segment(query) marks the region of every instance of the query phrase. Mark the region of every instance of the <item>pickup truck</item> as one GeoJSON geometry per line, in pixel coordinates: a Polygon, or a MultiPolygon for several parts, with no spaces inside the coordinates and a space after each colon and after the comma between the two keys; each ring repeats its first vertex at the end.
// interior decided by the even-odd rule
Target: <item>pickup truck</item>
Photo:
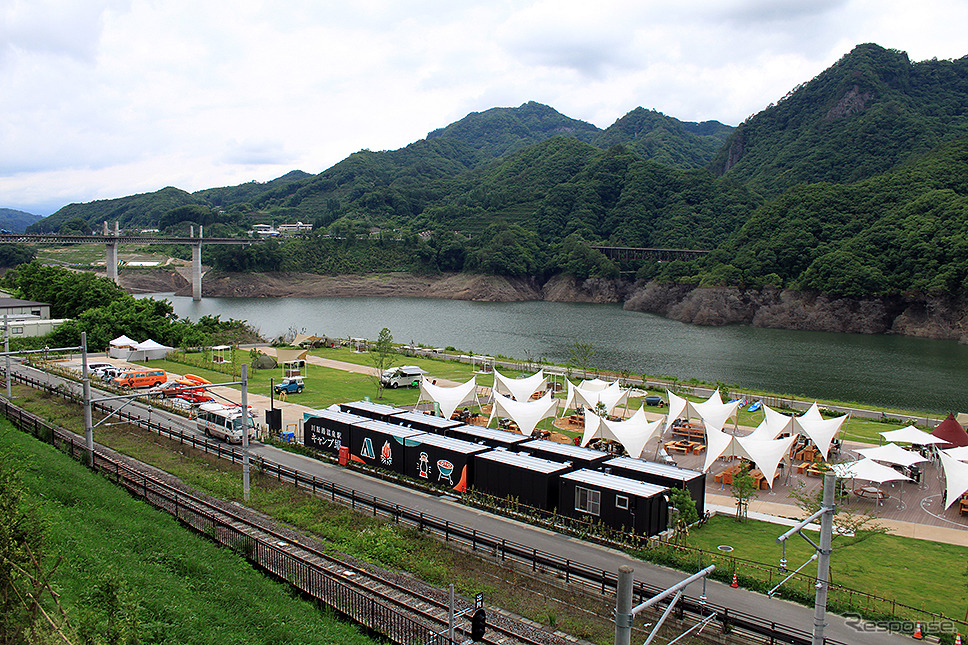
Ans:
{"type": "Polygon", "coordinates": [[[277,394],[288,393],[286,394],[295,393],[301,393],[304,388],[304,383],[301,377],[286,377],[279,383],[274,386],[274,389],[277,394]]]}

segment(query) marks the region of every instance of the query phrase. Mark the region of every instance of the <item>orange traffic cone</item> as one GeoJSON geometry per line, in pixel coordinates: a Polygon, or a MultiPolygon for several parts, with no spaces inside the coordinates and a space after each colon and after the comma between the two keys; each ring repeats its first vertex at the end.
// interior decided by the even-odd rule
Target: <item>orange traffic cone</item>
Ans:
{"type": "Polygon", "coordinates": [[[916,627],[914,632],[912,636],[913,638],[918,640],[922,640],[923,638],[920,622],[916,622],[916,627]]]}
{"type": "MultiPolygon", "coordinates": [[[[734,571],[734,573],[730,587],[734,588],[738,588],[739,586],[737,578],[737,575],[734,571]]],[[[920,630],[920,626],[918,624],[918,630],[920,630]]],[[[917,632],[920,633],[920,631],[917,632]]],[[[917,637],[920,638],[920,636],[917,637]]]]}

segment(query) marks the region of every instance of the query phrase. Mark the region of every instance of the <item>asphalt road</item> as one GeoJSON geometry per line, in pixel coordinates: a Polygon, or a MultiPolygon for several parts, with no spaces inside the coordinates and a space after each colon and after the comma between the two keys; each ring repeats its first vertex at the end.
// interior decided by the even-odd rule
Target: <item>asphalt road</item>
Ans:
{"type": "MultiPolygon", "coordinates": [[[[363,475],[357,472],[281,450],[255,442],[250,448],[251,453],[357,491],[368,496],[372,496],[472,528],[598,569],[615,572],[623,565],[632,566],[636,580],[667,588],[683,579],[686,574],[632,558],[621,552],[463,506],[451,498],[434,496],[363,475]]],[[[711,603],[787,625],[811,633],[813,626],[813,608],[735,588],[711,580],[707,585],[707,597],[711,603]]],[[[910,642],[911,637],[879,632],[863,632],[851,627],[843,617],[828,614],[825,635],[829,638],[856,645],[910,642]]],[[[193,430],[193,425],[186,419],[154,409],[153,414],[166,417],[179,426],[193,430]]],[[[12,371],[29,370],[32,376],[54,382],[62,382],[60,378],[29,368],[15,365],[12,371]]],[[[699,582],[687,588],[687,596],[698,597],[701,591],[699,582]]],[[[146,409],[142,403],[130,403],[127,407],[137,406],[146,409]]],[[[778,535],[786,529],[778,527],[778,535]]],[[[81,386],[73,384],[79,392],[81,386]]],[[[100,398],[96,391],[93,398],[100,398]]]]}

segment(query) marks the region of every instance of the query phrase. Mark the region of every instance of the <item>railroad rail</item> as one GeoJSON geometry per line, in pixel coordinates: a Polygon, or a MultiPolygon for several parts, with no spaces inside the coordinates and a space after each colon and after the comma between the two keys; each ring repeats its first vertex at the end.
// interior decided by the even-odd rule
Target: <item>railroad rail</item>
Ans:
{"type": "MultiPolygon", "coordinates": [[[[260,457],[253,457],[250,462],[266,474],[308,490],[313,494],[417,529],[495,559],[556,576],[568,584],[605,596],[614,596],[618,580],[615,573],[591,567],[474,529],[343,487],[331,481],[293,469],[260,457]]],[[[689,619],[701,620],[713,613],[723,632],[742,634],[747,643],[787,643],[791,645],[811,645],[812,636],[810,632],[684,595],[676,611],[689,619]]],[[[122,420],[131,422],[179,442],[240,464],[243,458],[242,450],[202,438],[161,423],[156,415],[154,421],[137,413],[123,410],[115,413],[122,420]]],[[[82,442],[76,444],[73,433],[50,427],[41,419],[7,402],[0,402],[0,411],[19,427],[26,429],[52,443],[59,441],[69,444],[73,457],[86,452],[82,442]]],[[[660,587],[637,581],[633,588],[633,598],[640,602],[661,592],[660,587]]],[[[51,387],[20,373],[12,373],[12,377],[33,386],[51,387]]],[[[289,550],[284,551],[270,539],[265,549],[295,558],[289,550]]],[[[825,637],[825,645],[847,645],[841,641],[825,637]]],[[[426,617],[433,625],[435,618],[426,617]]],[[[496,641],[507,644],[515,641],[496,641]]]]}

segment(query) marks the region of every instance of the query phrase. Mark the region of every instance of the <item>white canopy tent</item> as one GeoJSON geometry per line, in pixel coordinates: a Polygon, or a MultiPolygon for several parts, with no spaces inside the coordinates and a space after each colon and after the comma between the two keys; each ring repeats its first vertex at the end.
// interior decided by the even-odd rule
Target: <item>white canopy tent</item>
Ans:
{"type": "Polygon", "coordinates": [[[968,446],[962,446],[953,448],[939,451],[954,459],[960,461],[968,461],[968,446]]]}
{"type": "Polygon", "coordinates": [[[939,452],[946,482],[945,509],[949,508],[956,501],[966,492],[968,492],[968,464],[963,463],[941,451],[939,452]]]}
{"type": "Polygon", "coordinates": [[[763,404],[762,408],[764,412],[764,419],[748,437],[760,440],[772,440],[786,432],[791,434],[795,433],[793,421],[793,417],[783,414],[763,404]]]}
{"type": "Polygon", "coordinates": [[[901,465],[906,467],[910,467],[916,463],[924,462],[929,460],[916,453],[904,449],[893,443],[889,443],[884,445],[871,448],[858,449],[854,451],[863,456],[877,461],[901,465]]]}
{"type": "Polygon", "coordinates": [[[895,430],[887,431],[879,433],[886,441],[900,443],[908,443],[918,445],[922,445],[943,444],[945,441],[936,437],[913,426],[913,425],[895,430]]]}
{"type": "Polygon", "coordinates": [[[621,421],[611,421],[602,418],[587,409],[585,411],[585,429],[580,446],[586,446],[593,438],[601,438],[616,441],[622,444],[629,456],[639,458],[644,450],[647,443],[658,434],[662,419],[649,422],[645,415],[644,409],[640,407],[638,411],[629,418],[621,421]]]}
{"type": "Polygon", "coordinates": [[[736,436],[724,432],[720,429],[710,425],[705,425],[706,435],[706,449],[704,465],[702,471],[707,472],[714,462],[720,457],[724,455],[736,457],[745,457],[752,460],[752,458],[738,441],[736,436]]]}
{"type": "Polygon", "coordinates": [[[787,453],[795,439],[793,435],[779,439],[761,439],[750,436],[744,437],[737,437],[707,425],[707,446],[703,472],[707,472],[716,459],[725,454],[747,458],[755,464],[756,468],[760,470],[771,488],[779,464],[787,453]]]}
{"type": "Polygon", "coordinates": [[[108,356],[112,358],[127,359],[137,344],[137,342],[122,334],[122,335],[110,341],[108,351],[108,356]]]}
{"type": "Polygon", "coordinates": [[[568,386],[568,395],[563,409],[574,408],[580,406],[594,410],[601,401],[605,406],[605,413],[610,414],[617,405],[627,401],[627,391],[621,389],[617,382],[612,383],[602,390],[586,390],[574,385],[570,381],[566,381],[568,386]]]}
{"type": "Polygon", "coordinates": [[[512,419],[518,426],[522,434],[531,435],[539,421],[544,418],[555,416],[557,402],[552,396],[550,391],[536,401],[516,401],[495,392],[489,424],[497,416],[512,419]]]}
{"type": "Polygon", "coordinates": [[[593,379],[583,379],[578,386],[580,388],[587,391],[598,392],[602,391],[609,387],[613,383],[600,379],[597,378],[593,379]]]}
{"type": "Polygon", "coordinates": [[[168,353],[173,349],[163,345],[151,339],[148,339],[135,345],[128,357],[128,360],[153,360],[165,358],[168,353]]]}
{"type": "Polygon", "coordinates": [[[503,375],[494,369],[494,385],[493,392],[501,394],[510,394],[516,401],[528,401],[533,394],[546,386],[546,382],[543,370],[539,370],[537,373],[525,378],[513,379],[503,375]]]}
{"type": "Polygon", "coordinates": [[[829,450],[833,439],[850,415],[845,415],[827,420],[823,419],[815,402],[804,414],[793,418],[795,428],[810,438],[820,451],[825,461],[828,459],[829,450]]]}
{"type": "Polygon", "coordinates": [[[735,415],[741,403],[739,400],[723,403],[718,388],[706,401],[698,403],[691,402],[667,390],[669,398],[669,411],[667,417],[667,427],[671,427],[674,421],[679,418],[684,418],[694,415],[700,418],[705,425],[720,430],[724,427],[727,420],[735,415]]]}
{"type": "Polygon", "coordinates": [[[857,480],[858,479],[878,483],[884,483],[889,481],[910,480],[910,478],[897,472],[893,468],[880,464],[867,457],[854,461],[835,464],[831,467],[838,478],[857,480]]]}
{"type": "Polygon", "coordinates": [[[476,405],[476,376],[463,384],[451,387],[439,386],[431,383],[426,379],[421,379],[419,400],[429,400],[437,403],[444,418],[450,419],[457,407],[467,401],[473,399],[476,405]]]}

